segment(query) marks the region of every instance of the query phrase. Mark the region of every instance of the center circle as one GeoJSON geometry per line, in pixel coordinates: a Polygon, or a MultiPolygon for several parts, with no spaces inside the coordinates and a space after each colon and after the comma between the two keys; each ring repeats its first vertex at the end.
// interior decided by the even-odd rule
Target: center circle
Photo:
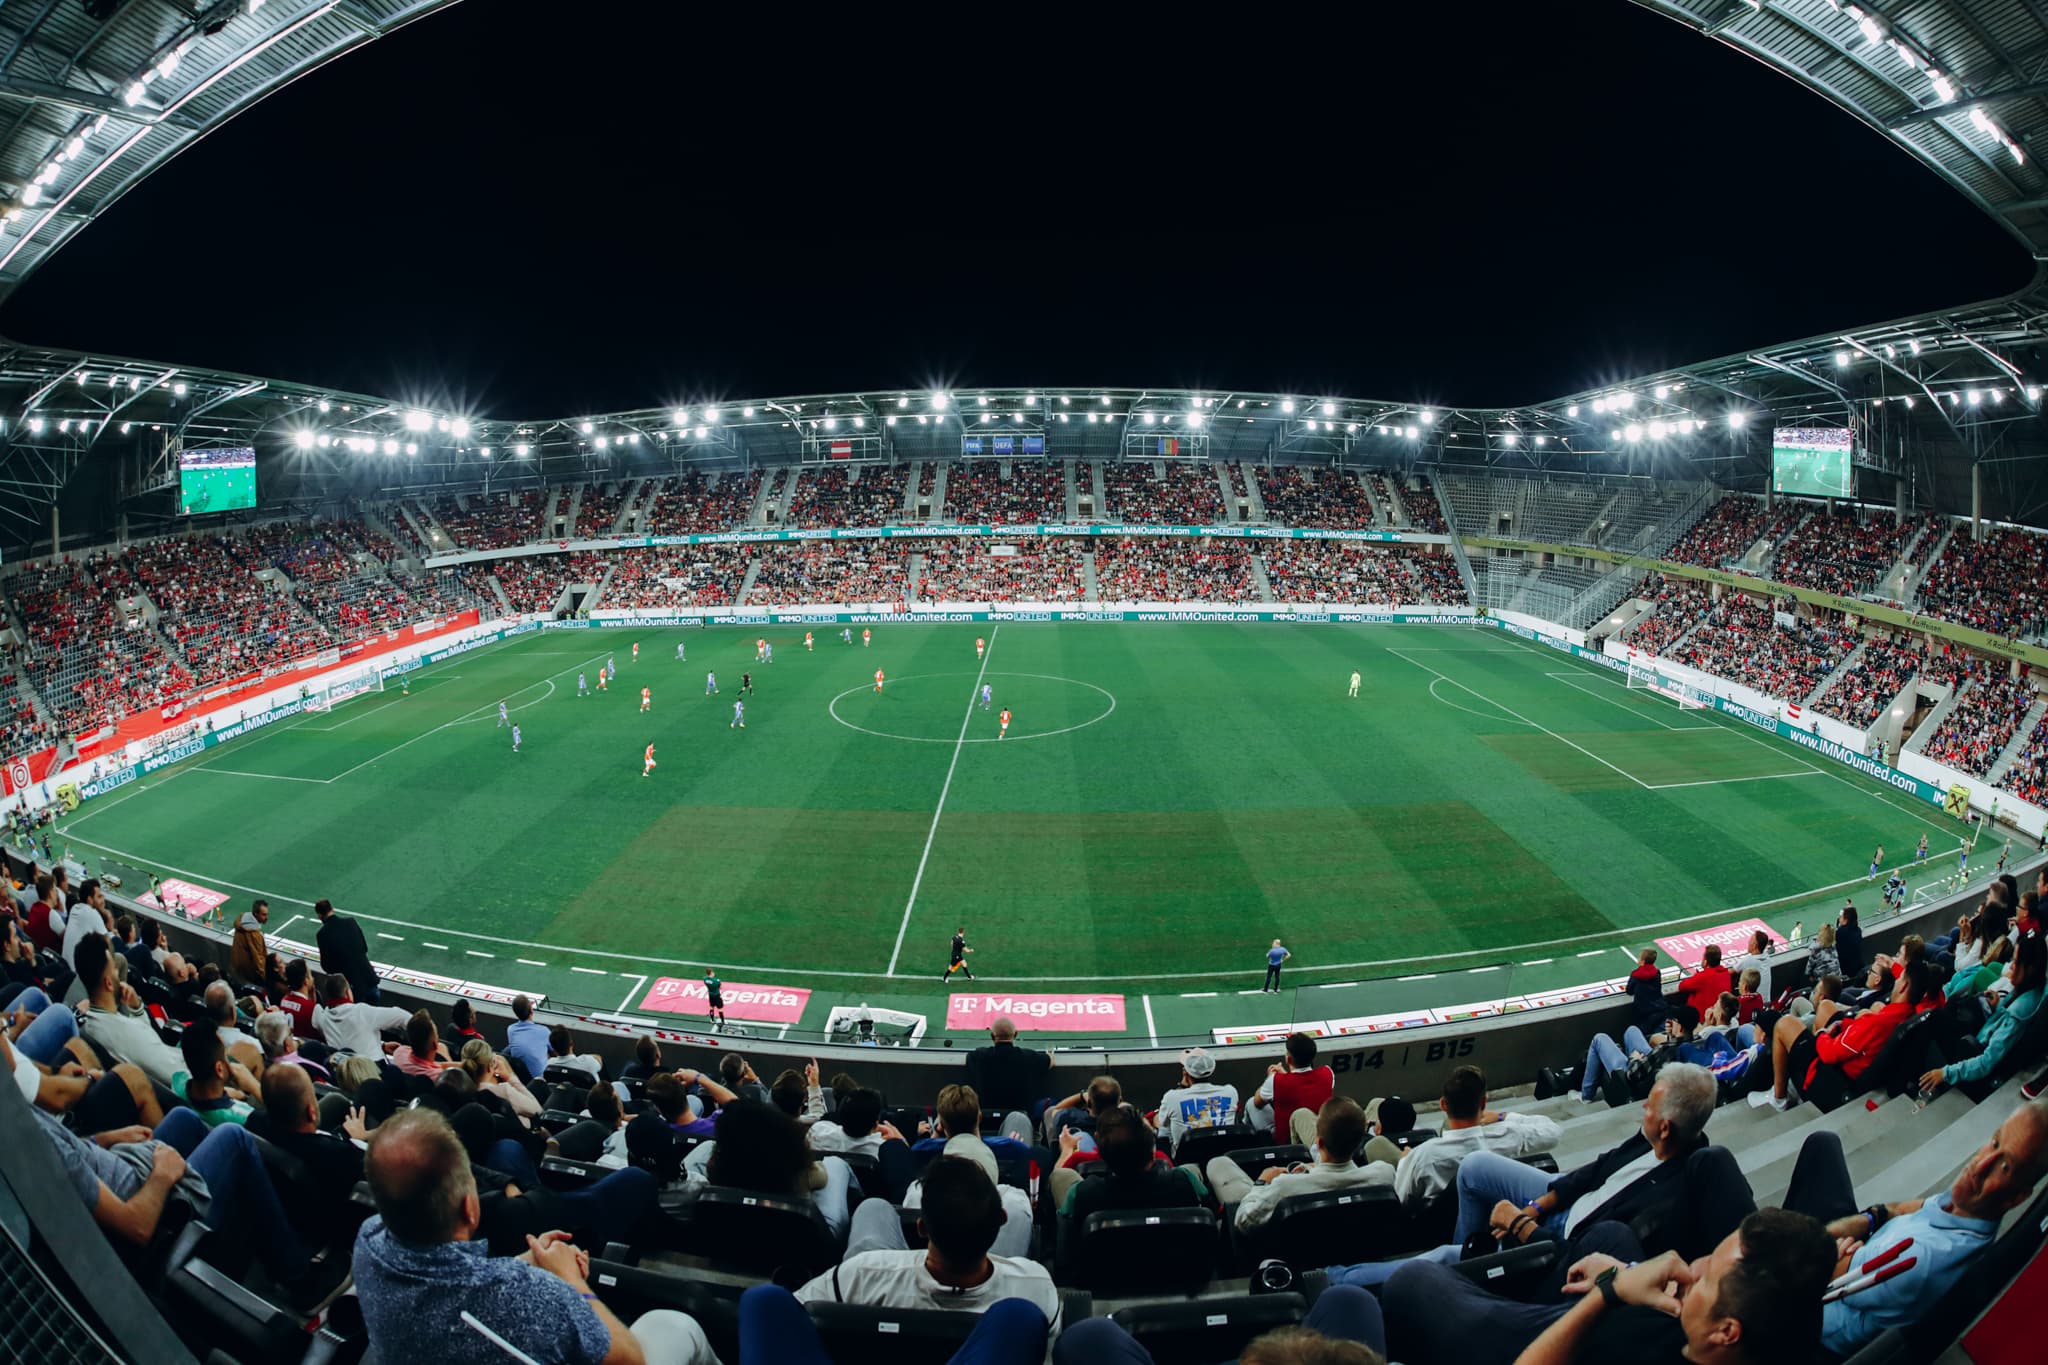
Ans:
{"type": "MultiPolygon", "coordinates": [[[[966,730],[995,730],[996,717],[1006,705],[1003,687],[997,683],[986,717],[981,716],[978,687],[971,687],[975,681],[988,682],[1000,679],[1023,679],[1084,689],[1098,695],[1101,710],[1086,720],[1054,729],[1029,732],[1021,727],[1022,716],[1013,715],[1012,732],[1002,742],[1012,743],[1056,736],[1091,726],[1105,720],[1116,710],[1116,698],[1107,690],[1093,684],[1054,675],[992,671],[925,674],[886,679],[885,692],[877,705],[862,709],[849,705],[846,709],[860,715],[858,721],[841,712],[841,704],[861,693],[873,697],[872,683],[864,683],[841,692],[828,703],[828,714],[838,723],[850,729],[881,738],[933,744],[996,743],[1002,738],[996,733],[962,735],[958,709],[952,709],[943,724],[954,733],[943,735],[913,734],[885,728],[873,722],[886,722],[892,718],[886,712],[891,691],[914,683],[967,678],[971,688],[966,730]]],[[[947,706],[956,708],[962,702],[959,693],[949,693],[947,706]]]]}

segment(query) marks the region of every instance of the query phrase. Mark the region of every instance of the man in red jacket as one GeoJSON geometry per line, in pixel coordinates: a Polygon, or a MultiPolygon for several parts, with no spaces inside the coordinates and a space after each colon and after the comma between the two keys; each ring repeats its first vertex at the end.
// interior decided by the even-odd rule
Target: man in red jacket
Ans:
{"type": "Polygon", "coordinates": [[[1774,1079],[1773,1091],[1752,1093],[1749,1102],[1757,1107],[1767,1103],[1781,1111],[1799,1102],[1787,1093],[1788,1079],[1797,1074],[1799,1093],[1830,1109],[1853,1092],[1853,1083],[1861,1077],[1901,1023],[1910,1018],[1932,990],[1932,973],[1923,961],[1909,962],[1897,977],[1889,1000],[1882,1007],[1823,1022],[1816,1014],[1817,1029],[1809,1031],[1806,1021],[1790,1015],[1780,1020],[1773,1033],[1772,1052],[1774,1079]]]}
{"type": "Polygon", "coordinates": [[[1678,989],[1684,1000],[1703,1016],[1717,1003],[1721,994],[1731,991],[1733,983],[1731,972],[1722,965],[1722,954],[1719,945],[1708,945],[1704,951],[1702,968],[1679,982],[1678,989]]]}

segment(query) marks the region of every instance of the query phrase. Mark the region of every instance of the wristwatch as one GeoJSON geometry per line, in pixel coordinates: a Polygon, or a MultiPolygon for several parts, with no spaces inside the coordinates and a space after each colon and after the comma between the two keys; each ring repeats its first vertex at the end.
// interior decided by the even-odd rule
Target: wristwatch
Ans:
{"type": "Polygon", "coordinates": [[[1621,1268],[1616,1264],[1605,1269],[1596,1276],[1594,1284],[1607,1307],[1619,1307],[1621,1302],[1613,1283],[1621,1268]]]}

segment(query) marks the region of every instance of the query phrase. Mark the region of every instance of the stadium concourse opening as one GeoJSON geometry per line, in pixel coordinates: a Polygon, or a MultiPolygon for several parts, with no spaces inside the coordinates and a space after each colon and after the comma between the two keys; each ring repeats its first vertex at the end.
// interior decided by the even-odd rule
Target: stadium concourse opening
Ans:
{"type": "MultiPolygon", "coordinates": [[[[325,895],[369,926],[378,959],[432,978],[476,979],[600,1011],[667,1017],[700,1009],[679,986],[708,966],[780,1003],[755,1023],[806,1034],[850,1002],[927,1016],[942,1034],[952,987],[940,982],[954,928],[967,925],[977,990],[1124,997],[1117,1021],[1085,1019],[1091,1035],[1165,1039],[1261,1020],[1351,1018],[1566,989],[1622,975],[1637,948],[1684,929],[1754,917],[1781,933],[1828,918],[1846,896],[1878,908],[1866,865],[1875,845],[1952,854],[1965,827],[1938,810],[1714,712],[1696,710],[1501,630],[1457,626],[1236,623],[902,624],[877,627],[870,646],[768,626],[775,661],[757,662],[758,629],[535,631],[412,674],[408,692],[376,692],[213,749],[79,808],[59,828],[74,853],[141,883],[152,873],[279,906],[270,932],[289,942],[311,937],[310,902],[325,895]],[[1286,998],[1246,1005],[1274,935],[1291,947],[1286,998]],[[660,766],[640,781],[642,749],[653,743],[660,766]]],[[[1907,870],[1916,889],[1947,870],[1934,859],[1907,870]]]]}

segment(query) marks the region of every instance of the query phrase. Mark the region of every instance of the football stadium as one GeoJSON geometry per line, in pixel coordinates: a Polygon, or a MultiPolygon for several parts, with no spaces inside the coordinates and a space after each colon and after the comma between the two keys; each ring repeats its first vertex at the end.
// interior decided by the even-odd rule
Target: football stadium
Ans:
{"type": "MultiPolygon", "coordinates": [[[[1060,383],[929,376],[829,392],[699,381],[603,412],[405,384],[381,393],[100,350],[0,343],[0,630],[6,1049],[19,1097],[0,1101],[6,1360],[297,1361],[1321,1361],[2021,1362],[2048,1356],[2048,932],[2048,284],[2045,15],[2014,0],[1617,0],[1592,26],[1655,21],[1708,72],[1754,68],[2025,250],[2036,280],[2004,296],[1594,379],[1539,402],[1479,408],[1393,386],[1060,383]]],[[[335,77],[375,60],[426,76],[439,25],[511,23],[483,0],[59,0],[1,11],[0,304],[117,204],[183,153],[280,92],[346,119],[335,77]]]]}

